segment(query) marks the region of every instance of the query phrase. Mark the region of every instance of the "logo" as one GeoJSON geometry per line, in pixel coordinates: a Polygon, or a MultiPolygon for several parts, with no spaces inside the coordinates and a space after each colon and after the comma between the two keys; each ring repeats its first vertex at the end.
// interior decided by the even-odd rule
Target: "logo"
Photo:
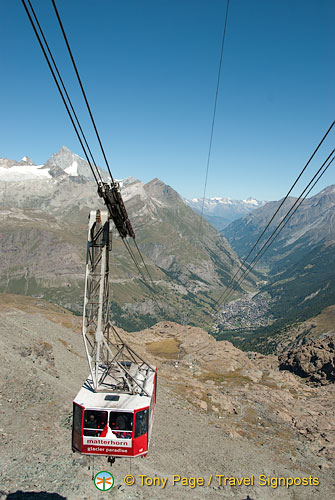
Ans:
{"type": "Polygon", "coordinates": [[[130,439],[120,440],[116,440],[100,438],[89,438],[84,436],[83,444],[86,445],[93,445],[123,447],[131,448],[132,446],[132,440],[130,439]]]}
{"type": "Polygon", "coordinates": [[[102,491],[107,491],[111,489],[113,487],[114,483],[114,478],[112,474],[106,471],[100,471],[95,475],[94,479],[94,483],[97,489],[101,490],[102,491]]]}

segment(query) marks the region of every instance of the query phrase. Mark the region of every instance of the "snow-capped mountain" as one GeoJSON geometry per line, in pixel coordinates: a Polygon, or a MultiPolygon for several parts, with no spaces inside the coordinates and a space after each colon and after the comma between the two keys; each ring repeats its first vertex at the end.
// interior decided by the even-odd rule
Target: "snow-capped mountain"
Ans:
{"type": "MultiPolygon", "coordinates": [[[[210,198],[205,198],[203,212],[204,217],[219,230],[221,230],[232,222],[242,217],[255,209],[265,205],[267,202],[263,200],[261,201],[255,199],[251,197],[244,200],[235,200],[225,197],[214,197],[210,198]]],[[[185,203],[198,213],[202,211],[203,198],[194,198],[191,200],[184,199],[185,203]]]]}
{"type": "Polygon", "coordinates": [[[44,168],[44,165],[35,165],[31,159],[25,156],[19,161],[11,160],[7,158],[0,158],[0,182],[13,182],[31,180],[46,178],[44,179],[51,178],[47,168],[44,168]]]}
{"type": "MultiPolygon", "coordinates": [[[[67,147],[62,146],[58,152],[52,155],[46,163],[41,165],[36,165],[29,157],[25,156],[19,161],[11,160],[7,158],[0,158],[0,182],[18,182],[32,180],[44,180],[65,176],[77,177],[81,176],[94,181],[93,175],[87,161],[76,154],[72,153],[67,147]]],[[[104,180],[109,180],[109,175],[103,170],[98,168],[104,180]]]]}

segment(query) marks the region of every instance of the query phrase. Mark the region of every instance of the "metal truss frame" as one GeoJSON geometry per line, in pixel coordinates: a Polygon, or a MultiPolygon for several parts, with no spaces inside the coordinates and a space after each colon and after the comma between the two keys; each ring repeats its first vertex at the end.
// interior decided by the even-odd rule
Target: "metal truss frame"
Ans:
{"type": "Polygon", "coordinates": [[[110,226],[111,219],[107,211],[90,211],[89,221],[85,281],[82,333],[92,381],[92,389],[96,392],[120,392],[132,394],[146,394],[145,385],[149,373],[155,370],[128,345],[123,341],[120,335],[110,322],[109,281],[109,257],[112,247],[112,236],[110,226]]]}

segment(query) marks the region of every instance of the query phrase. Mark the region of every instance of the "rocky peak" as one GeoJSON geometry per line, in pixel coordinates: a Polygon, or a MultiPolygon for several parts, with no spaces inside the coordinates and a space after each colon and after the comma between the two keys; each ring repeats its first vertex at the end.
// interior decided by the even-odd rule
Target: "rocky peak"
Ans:
{"type": "Polygon", "coordinates": [[[32,166],[36,165],[32,160],[30,157],[24,156],[20,161],[19,163],[18,161],[18,165],[19,165],[26,166],[24,165],[32,166]]]}
{"type": "Polygon", "coordinates": [[[168,204],[173,204],[176,202],[182,202],[182,199],[178,193],[172,188],[157,178],[154,179],[146,184],[145,184],[144,188],[148,195],[159,200],[167,203],[168,204]]]}
{"type": "MultiPolygon", "coordinates": [[[[58,167],[64,171],[67,174],[71,176],[82,176],[94,181],[94,178],[89,165],[88,162],[76,154],[72,153],[66,146],[62,146],[57,153],[54,153],[45,164],[45,168],[51,168],[58,167]]],[[[105,171],[102,176],[106,177],[105,171]]]]}
{"type": "Polygon", "coordinates": [[[18,162],[14,160],[12,160],[8,158],[0,158],[0,168],[10,168],[18,164],[18,162]]]}

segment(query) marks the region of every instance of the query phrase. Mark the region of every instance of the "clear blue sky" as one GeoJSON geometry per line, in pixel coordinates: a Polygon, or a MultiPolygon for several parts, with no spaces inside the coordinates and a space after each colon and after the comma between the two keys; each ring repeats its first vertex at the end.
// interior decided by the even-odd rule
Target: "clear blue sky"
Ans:
{"type": "MultiPolygon", "coordinates": [[[[220,0],[56,0],[115,178],[123,178],[131,175],[144,181],[158,177],[186,197],[202,196],[226,2],[220,0]]],[[[238,199],[253,196],[259,199],[279,199],[284,195],[335,116],[335,71],[334,58],[335,36],[335,0],[230,0],[230,6],[207,192],[207,196],[227,196],[238,199]]],[[[83,155],[20,0],[1,0],[0,7],[1,120],[0,125],[0,156],[16,159],[28,154],[37,163],[43,163],[63,144],[79,155],[83,155]]],[[[50,0],[32,0],[62,73],[85,126],[90,127],[50,0]]],[[[315,172],[335,140],[335,130],[310,172],[315,172]]],[[[315,191],[335,182],[334,164],[315,191]]],[[[88,132],[99,164],[103,164],[94,136],[88,132]]],[[[300,186],[309,180],[308,174],[300,186]]]]}

